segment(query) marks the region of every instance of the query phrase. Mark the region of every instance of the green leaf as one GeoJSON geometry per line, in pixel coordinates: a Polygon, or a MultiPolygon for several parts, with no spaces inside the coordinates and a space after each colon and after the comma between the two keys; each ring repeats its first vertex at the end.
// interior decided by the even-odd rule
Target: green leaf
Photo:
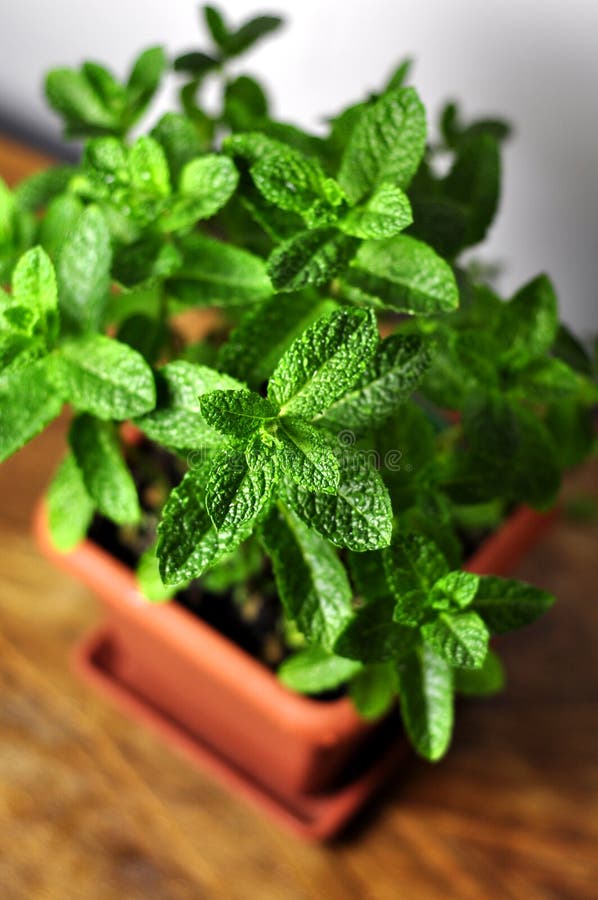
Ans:
{"type": "Polygon", "coordinates": [[[240,55],[252,46],[258,41],[281,26],[283,21],[279,16],[263,15],[250,19],[240,27],[237,31],[228,35],[222,48],[228,57],[240,55]]]}
{"type": "Polygon", "coordinates": [[[388,599],[390,591],[387,583],[380,551],[366,551],[364,552],[348,552],[346,558],[355,592],[360,601],[366,603],[382,598],[388,599]]]}
{"type": "Polygon", "coordinates": [[[123,458],[116,430],[112,424],[99,421],[86,413],[73,419],[69,435],[69,439],[74,458],[81,473],[86,490],[100,513],[120,525],[135,523],[139,521],[141,513],[136,486],[123,458]]]}
{"type": "Polygon", "coordinates": [[[246,390],[216,390],[200,396],[200,405],[202,416],[210,427],[224,434],[228,434],[241,439],[245,439],[249,437],[267,422],[277,416],[278,410],[268,400],[253,392],[246,390]]]}
{"type": "Polygon", "coordinates": [[[393,704],[398,685],[398,680],[395,666],[391,663],[370,664],[357,673],[351,680],[349,687],[349,694],[360,716],[367,720],[374,720],[379,718],[387,712],[393,704]]]}
{"type": "Polygon", "coordinates": [[[207,27],[215,43],[220,49],[224,49],[230,36],[230,32],[221,13],[213,6],[207,5],[203,7],[203,13],[207,27]]]}
{"type": "Polygon", "coordinates": [[[179,486],[172,491],[164,508],[158,531],[157,553],[160,575],[165,585],[178,585],[200,576],[216,562],[240,544],[250,534],[251,525],[225,535],[218,535],[206,510],[204,485],[209,465],[205,464],[187,472],[179,486]]]}
{"type": "Polygon", "coordinates": [[[537,358],[514,372],[515,384],[510,388],[510,392],[528,401],[535,401],[541,403],[554,401],[566,396],[577,394],[579,387],[579,376],[565,363],[553,357],[537,358]]]}
{"type": "Polygon", "coordinates": [[[338,488],[340,480],[340,467],[329,439],[319,430],[299,418],[285,417],[280,420],[276,436],[280,442],[279,455],[283,470],[300,486],[309,491],[334,493],[338,488]]]}
{"type": "Polygon", "coordinates": [[[404,620],[403,597],[414,591],[422,592],[425,599],[435,583],[447,573],[449,568],[447,561],[436,545],[421,534],[400,532],[394,538],[391,545],[383,554],[383,559],[387,582],[397,604],[395,611],[395,621],[403,621],[407,624],[418,624],[419,617],[414,621],[404,620]]]}
{"type": "Polygon", "coordinates": [[[57,327],[56,315],[57,311],[57,286],[54,268],[49,258],[42,248],[38,246],[33,248],[21,257],[13,273],[12,282],[12,298],[15,305],[22,305],[32,311],[37,318],[41,318],[47,327],[48,319],[53,334],[57,327]]]}
{"type": "Polygon", "coordinates": [[[19,207],[27,212],[34,212],[46,207],[51,200],[65,191],[69,182],[76,170],[72,165],[60,165],[47,168],[33,174],[22,180],[15,189],[14,195],[19,207]]]}
{"type": "Polygon", "coordinates": [[[80,135],[111,132],[117,125],[118,115],[107,107],[103,99],[97,92],[85,74],[64,68],[52,70],[46,78],[45,90],[47,99],[51,107],[66,119],[67,133],[80,135]]]}
{"type": "Polygon", "coordinates": [[[394,601],[390,596],[384,596],[375,599],[356,611],[354,618],[348,623],[336,641],[333,648],[339,655],[358,660],[366,664],[372,664],[389,661],[397,661],[410,654],[417,638],[417,631],[392,621],[394,601]]]}
{"type": "Polygon", "coordinates": [[[348,298],[373,302],[396,311],[424,315],[432,315],[457,309],[459,301],[458,289],[450,266],[427,245],[407,235],[399,235],[385,240],[364,242],[344,276],[348,298]]]}
{"type": "Polygon", "coordinates": [[[454,614],[441,612],[436,619],[423,625],[421,631],[424,640],[445,660],[455,667],[464,668],[478,668],[482,665],[488,651],[489,631],[480,616],[476,612],[470,611],[454,614]]]}
{"type": "Polygon", "coordinates": [[[49,529],[53,545],[61,552],[68,552],[84,539],[94,514],[94,504],[86,490],[83,478],[72,453],[68,453],[53,477],[46,496],[49,529]]]}
{"type": "Polygon", "coordinates": [[[337,307],[332,301],[322,301],[319,296],[306,291],[302,293],[277,295],[269,298],[259,305],[245,312],[241,320],[219,352],[218,359],[219,367],[247,383],[251,388],[256,389],[270,377],[280,359],[294,339],[302,333],[319,317],[337,307]]]}
{"type": "Polygon", "coordinates": [[[152,602],[162,602],[170,599],[180,590],[185,587],[186,583],[165,586],[160,575],[156,546],[155,544],[141,555],[137,568],[136,576],[139,589],[146,599],[152,602]]]}
{"type": "Polygon", "coordinates": [[[456,669],[454,673],[454,686],[457,693],[467,696],[488,696],[499,692],[503,689],[505,681],[504,671],[499,658],[496,654],[489,650],[481,667],[476,669],[456,669]]]}
{"type": "Polygon", "coordinates": [[[390,182],[403,189],[409,184],[419,165],[425,149],[426,130],[425,111],[414,89],[401,87],[387,92],[375,103],[364,109],[352,132],[342,158],[338,181],[351,201],[355,203],[384,182],[390,182]]]}
{"type": "Polygon", "coordinates": [[[180,176],[179,190],[180,195],[168,211],[163,214],[160,220],[160,230],[165,231],[173,231],[190,226],[199,220],[210,218],[226,204],[234,192],[238,182],[238,173],[232,161],[227,157],[210,154],[192,160],[185,165],[180,176]]]}
{"type": "Polygon", "coordinates": [[[391,416],[417,386],[430,363],[430,353],[421,339],[415,335],[394,334],[384,340],[351,391],[342,396],[325,411],[323,422],[329,429],[349,429],[355,433],[361,433],[381,425],[391,416]]]}
{"type": "Polygon", "coordinates": [[[188,449],[196,447],[215,447],[221,445],[222,437],[207,426],[201,414],[200,405],[200,396],[214,390],[238,390],[243,386],[233,378],[205,366],[181,360],[177,360],[162,367],[156,374],[157,398],[156,408],[142,417],[135,420],[135,424],[151,439],[166,446],[181,449],[188,449]]]}
{"type": "Polygon", "coordinates": [[[209,477],[206,486],[206,506],[211,519],[220,534],[236,533],[245,523],[254,522],[270,502],[277,475],[276,459],[266,452],[262,452],[249,464],[243,451],[230,447],[226,447],[216,453],[213,459],[209,477]]]}
{"type": "Polygon", "coordinates": [[[518,367],[532,359],[545,356],[555,340],[558,329],[558,311],[556,294],[548,276],[540,275],[521,288],[505,307],[501,337],[501,342],[505,348],[502,357],[503,362],[509,365],[518,367]]]}
{"type": "Polygon", "coordinates": [[[346,268],[348,263],[354,255],[358,244],[357,240],[333,229],[317,228],[310,231],[301,232],[278,246],[271,254],[268,261],[268,273],[277,291],[297,291],[309,285],[318,286],[326,284],[346,268]]]}
{"type": "Polygon", "coordinates": [[[375,192],[365,205],[353,208],[344,217],[338,224],[340,229],[346,233],[355,237],[365,239],[380,239],[392,237],[413,223],[411,205],[407,196],[401,189],[390,183],[383,183],[375,192]]]}
{"type": "Polygon", "coordinates": [[[363,668],[359,662],[343,658],[330,653],[317,645],[298,652],[283,662],[277,673],[283,684],[291,689],[301,693],[314,694],[334,689],[345,683],[363,668]]]}
{"type": "Polygon", "coordinates": [[[269,382],[268,396],[280,406],[282,414],[291,414],[309,418],[323,412],[336,400],[352,387],[374,352],[378,339],[375,319],[372,314],[361,310],[350,310],[342,309],[318,320],[294,342],[281,359],[269,382]]]}
{"type": "Polygon", "coordinates": [[[261,533],[266,552],[270,556],[280,598],[286,615],[298,628],[308,641],[321,644],[326,650],[331,650],[335,639],[352,617],[351,602],[351,590],[345,571],[334,550],[329,543],[312,531],[286,507],[280,505],[273,508],[261,527],[261,533]]]}
{"type": "Polygon", "coordinates": [[[469,606],[474,598],[479,587],[479,576],[469,572],[461,571],[453,571],[443,576],[436,581],[430,595],[431,606],[439,610],[446,610],[452,607],[463,608],[469,606]]]}
{"type": "Polygon", "coordinates": [[[505,579],[493,576],[481,576],[478,590],[471,606],[483,619],[492,633],[502,633],[520,628],[534,621],[548,610],[554,604],[554,597],[545,591],[520,581],[505,579]]]}
{"type": "Polygon", "coordinates": [[[497,140],[489,134],[482,133],[473,135],[459,144],[456,160],[444,183],[444,189],[447,196],[465,210],[465,229],[462,246],[472,246],[483,240],[495,216],[499,204],[501,175],[500,164],[500,148],[497,140]]]}
{"type": "Polygon", "coordinates": [[[58,416],[63,404],[63,398],[53,382],[53,366],[50,357],[33,361],[28,359],[23,367],[11,368],[0,375],[0,462],[5,460],[45,428],[48,423],[58,416]]]}
{"type": "Polygon", "coordinates": [[[223,117],[234,131],[247,131],[252,129],[256,124],[261,122],[268,114],[268,99],[262,87],[255,79],[242,75],[227,83],[225,89],[223,117]]]}
{"type": "Polygon", "coordinates": [[[142,414],[152,409],[156,401],[155,385],[152,371],[141,355],[125,344],[102,335],[87,335],[64,343],[60,349],[59,370],[66,397],[78,410],[89,412],[101,419],[114,419],[121,420],[142,414]]]}
{"type": "Polygon", "coordinates": [[[453,678],[450,666],[436,655],[429,646],[423,645],[415,650],[402,662],[399,673],[399,694],[402,718],[409,737],[418,753],[430,761],[436,761],[444,755],[450,743],[453,725],[453,678]]]}
{"type": "Polygon", "coordinates": [[[304,521],[337,546],[357,551],[373,550],[388,546],[390,542],[392,529],[392,511],[389,495],[379,474],[371,465],[367,455],[345,450],[340,454],[341,478],[336,494],[324,493],[311,493],[292,483],[285,485],[288,499],[294,510],[304,521]]]}
{"type": "Polygon", "coordinates": [[[179,56],[174,60],[173,67],[175,72],[183,72],[193,76],[196,80],[200,80],[209,72],[217,68],[219,64],[218,60],[214,57],[202,52],[192,51],[179,56]]]}
{"type": "Polygon", "coordinates": [[[135,141],[128,154],[128,167],[130,174],[132,188],[144,193],[148,193],[163,198],[169,197],[171,191],[169,169],[165,154],[160,144],[150,136],[142,136],[135,141]]]}
{"type": "Polygon", "coordinates": [[[128,125],[137,120],[144,111],[156,92],[167,67],[167,60],[166,55],[162,47],[156,46],[147,49],[136,59],[128,79],[126,87],[130,109],[128,125]]]}
{"type": "Polygon", "coordinates": [[[192,235],[182,243],[184,262],[179,271],[167,281],[167,288],[172,296],[187,306],[202,306],[206,305],[231,306],[248,304],[262,300],[272,294],[272,287],[262,259],[242,249],[199,235],[192,235]]]}
{"type": "Polygon", "coordinates": [[[180,113],[172,112],[166,112],[151,131],[151,135],[161,146],[168,162],[172,184],[177,184],[181,172],[187,163],[202,153],[202,145],[193,122],[186,116],[180,113]]]}
{"type": "Polygon", "coordinates": [[[66,240],[75,227],[80,218],[84,208],[83,203],[76,197],[70,194],[65,194],[57,197],[50,203],[40,224],[38,236],[39,243],[48,254],[55,260],[59,259],[60,252],[66,240]]]}
{"type": "Polygon", "coordinates": [[[66,320],[80,331],[97,331],[101,325],[109,291],[112,254],[109,230],[101,211],[96,206],[89,206],[85,210],[64,241],[57,262],[57,273],[60,309],[66,320]]]}

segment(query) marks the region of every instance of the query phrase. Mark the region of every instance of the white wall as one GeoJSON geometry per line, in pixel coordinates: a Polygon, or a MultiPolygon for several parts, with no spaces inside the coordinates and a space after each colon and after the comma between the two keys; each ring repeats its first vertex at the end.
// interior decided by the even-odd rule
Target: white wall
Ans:
{"type": "MultiPolygon", "coordinates": [[[[226,7],[233,21],[259,11],[283,12],[290,20],[286,33],[265,42],[247,59],[247,67],[275,86],[276,112],[307,127],[317,126],[319,114],[331,112],[379,85],[395,61],[408,53],[418,60],[414,82],[433,111],[448,96],[460,97],[468,114],[492,112],[509,116],[518,128],[507,154],[503,204],[484,256],[505,262],[504,288],[509,289],[541,270],[547,270],[557,284],[565,317],[580,333],[598,330],[598,101],[598,2],[591,0],[435,0],[371,0],[367,4],[343,0],[272,0],[272,6],[253,0],[228,0],[226,7]]],[[[43,73],[51,66],[76,64],[88,57],[107,62],[122,73],[138,48],[161,42],[173,53],[200,44],[196,3],[179,0],[153,3],[143,0],[3,0],[0,10],[0,114],[48,136],[58,135],[58,123],[44,107],[40,86],[43,73]]]]}

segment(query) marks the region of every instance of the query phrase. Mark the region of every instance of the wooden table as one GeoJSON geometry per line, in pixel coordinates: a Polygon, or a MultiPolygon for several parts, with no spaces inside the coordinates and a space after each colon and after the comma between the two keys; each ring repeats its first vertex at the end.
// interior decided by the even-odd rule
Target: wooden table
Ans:
{"type": "MultiPolygon", "coordinates": [[[[543,621],[503,642],[510,686],[498,699],[462,704],[453,748],[447,759],[435,766],[414,761],[387,791],[384,799],[333,847],[309,846],[283,833],[103,703],[72,677],[68,667],[69,647],[98,616],[94,600],[85,589],[54,570],[38,553],[29,534],[30,513],[62,451],[66,421],[62,420],[0,468],[0,548],[0,897],[4,900],[165,900],[222,897],[234,900],[380,900],[442,898],[512,898],[516,900],[588,900],[598,896],[598,526],[562,520],[516,573],[559,594],[560,602],[543,621]]],[[[43,158],[8,142],[0,142],[0,171],[10,181],[46,163],[43,158]]],[[[597,492],[598,466],[592,464],[570,479],[569,494],[597,492]]]]}

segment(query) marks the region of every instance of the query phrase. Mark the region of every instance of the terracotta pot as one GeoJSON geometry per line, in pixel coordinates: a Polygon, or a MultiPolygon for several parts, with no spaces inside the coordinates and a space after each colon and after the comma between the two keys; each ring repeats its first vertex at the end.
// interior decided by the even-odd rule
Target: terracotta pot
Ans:
{"type": "MultiPolygon", "coordinates": [[[[35,514],[34,529],[41,550],[59,567],[74,575],[98,595],[105,607],[106,623],[79,646],[75,658],[78,671],[130,715],[143,721],[213,774],[233,785],[303,836],[321,838],[334,834],[380,784],[404,755],[404,742],[388,724],[362,722],[348,698],[323,703],[288,691],[266,667],[175,602],[151,605],[140,595],[132,572],[88,539],[66,555],[55,550],[49,536],[43,502],[35,514]]],[[[522,507],[477,552],[467,567],[472,571],[504,575],[552,521],[554,513],[540,514],[522,507]]]]}

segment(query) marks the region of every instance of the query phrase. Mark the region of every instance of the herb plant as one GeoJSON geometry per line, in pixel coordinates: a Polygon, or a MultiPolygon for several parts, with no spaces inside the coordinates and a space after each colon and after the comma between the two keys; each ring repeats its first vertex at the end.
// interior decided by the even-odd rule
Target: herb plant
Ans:
{"type": "Polygon", "coordinates": [[[276,590],[288,655],[278,671],[285,685],[314,695],[344,685],[364,718],[378,717],[398,698],[407,732],[420,754],[435,761],[447,750],[452,730],[454,693],[492,693],[501,687],[504,675],[489,638],[534,621],[554,599],[530,584],[464,572],[464,534],[477,539],[500,522],[516,502],[545,508],[555,501],[563,469],[580,462],[593,446],[591,407],[597,397],[593,366],[583,347],[558,320],[556,295],[548,278],[540,275],[504,302],[478,268],[463,265],[462,253],[483,241],[499,204],[501,145],[509,129],[497,119],[464,124],[455,103],[442,112],[439,139],[428,138],[425,112],[403,62],[380,92],[332,117],[322,137],[273,118],[265,90],[251,76],[229,76],[227,64],[281,24],[277,17],[260,16],[235,29],[211,6],[203,11],[213,46],[181,55],[170,65],[160,47],[141,54],[124,84],[96,62],[49,73],[46,86],[49,103],[63,118],[66,136],[86,138],[80,164],[56,167],[26,179],[12,192],[0,183],[0,281],[0,455],[4,460],[41,431],[69,403],[73,410],[68,452],[48,491],[49,522],[56,546],[66,551],[80,541],[97,515],[116,523],[122,536],[143,535],[139,585],[152,600],[165,600],[197,578],[201,588],[246,599],[276,590]],[[173,459],[178,476],[142,501],[123,452],[119,423],[132,421],[151,446],[173,459]],[[180,111],[169,112],[136,140],[127,136],[147,107],[170,66],[182,81],[180,111]],[[219,311],[202,341],[186,340],[179,313],[209,307],[219,311]],[[220,108],[208,112],[201,97],[209,78],[220,84],[220,108]],[[439,158],[451,160],[447,174],[439,174],[439,158]]]}

